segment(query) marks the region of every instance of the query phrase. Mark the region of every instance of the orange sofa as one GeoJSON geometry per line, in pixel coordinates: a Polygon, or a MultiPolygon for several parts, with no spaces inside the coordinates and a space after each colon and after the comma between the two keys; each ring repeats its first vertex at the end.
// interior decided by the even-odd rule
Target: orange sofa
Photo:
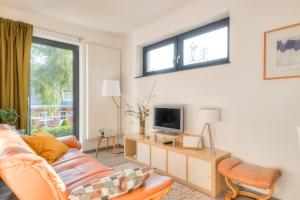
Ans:
{"type": "MultiPolygon", "coordinates": [[[[67,137],[58,138],[70,148],[68,152],[50,165],[41,157],[35,154],[33,151],[13,129],[6,125],[0,124],[0,177],[16,196],[19,200],[67,200],[70,191],[81,184],[85,184],[92,180],[98,179],[107,175],[114,173],[113,169],[106,166],[95,160],[88,155],[80,151],[81,145],[74,136],[65,136],[67,137]]],[[[132,192],[122,196],[115,198],[115,200],[144,200],[159,199],[170,190],[172,183],[172,178],[156,175],[151,177],[139,188],[132,192]]]]}

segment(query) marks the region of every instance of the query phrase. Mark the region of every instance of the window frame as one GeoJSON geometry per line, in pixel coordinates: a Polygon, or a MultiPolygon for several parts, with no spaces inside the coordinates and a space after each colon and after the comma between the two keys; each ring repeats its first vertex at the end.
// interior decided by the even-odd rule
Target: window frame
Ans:
{"type": "Polygon", "coordinates": [[[60,120],[64,120],[67,119],[67,111],[59,111],[60,120]],[[65,115],[63,115],[64,119],[63,117],[62,119],[62,113],[65,113],[65,115]]]}
{"type": "Polygon", "coordinates": [[[39,112],[38,116],[41,117],[47,117],[48,116],[48,112],[46,111],[39,111],[39,112]],[[44,114],[44,116],[40,115],[43,114],[44,114]]]}
{"type": "MultiPolygon", "coordinates": [[[[73,135],[75,135],[78,139],[79,137],[79,98],[80,94],[79,87],[79,80],[80,82],[79,75],[79,46],[76,45],[63,42],[56,41],[51,39],[42,38],[42,37],[33,36],[32,39],[32,43],[49,46],[52,47],[65,49],[70,50],[73,52],[73,106],[73,135]]],[[[28,121],[28,131],[31,131],[31,98],[29,95],[29,111],[28,116],[29,114],[28,121]]],[[[29,92],[30,90],[30,86],[29,86],[29,92]]]]}
{"type": "Polygon", "coordinates": [[[49,116],[49,113],[46,111],[39,111],[39,114],[38,115],[40,119],[40,121],[46,122],[50,120],[53,120],[53,116],[49,116]],[[46,114],[44,115],[46,116],[41,116],[42,113],[46,114]]]}
{"type": "Polygon", "coordinates": [[[150,75],[181,71],[186,70],[206,67],[230,63],[230,18],[228,17],[214,22],[189,31],[183,33],[171,38],[143,47],[143,73],[142,77],[150,75]],[[183,62],[184,51],[183,48],[184,40],[200,35],[217,30],[224,27],[228,27],[227,32],[227,57],[225,58],[217,59],[199,63],[196,63],[188,65],[184,65],[183,62]],[[174,68],[154,71],[150,72],[147,72],[147,53],[152,50],[158,48],[168,45],[171,41],[175,41],[174,58],[174,68]]]}
{"type": "Polygon", "coordinates": [[[147,71],[148,67],[147,53],[151,51],[168,45],[173,44],[174,44],[174,58],[176,58],[178,48],[177,47],[177,37],[173,37],[150,45],[143,48],[143,75],[150,75],[164,73],[172,72],[177,70],[177,66],[176,59],[173,59],[173,61],[174,67],[160,70],[152,71],[149,72],[147,71]]]}

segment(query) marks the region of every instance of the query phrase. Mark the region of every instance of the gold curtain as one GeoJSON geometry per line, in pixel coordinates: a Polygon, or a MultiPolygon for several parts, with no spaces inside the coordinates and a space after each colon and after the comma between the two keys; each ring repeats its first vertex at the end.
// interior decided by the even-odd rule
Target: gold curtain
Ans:
{"type": "Polygon", "coordinates": [[[30,56],[32,39],[33,26],[29,24],[14,21],[6,19],[0,18],[0,108],[11,108],[15,109],[20,116],[16,125],[17,128],[23,129],[27,129],[28,119],[28,106],[29,84],[29,78],[30,56]]]}

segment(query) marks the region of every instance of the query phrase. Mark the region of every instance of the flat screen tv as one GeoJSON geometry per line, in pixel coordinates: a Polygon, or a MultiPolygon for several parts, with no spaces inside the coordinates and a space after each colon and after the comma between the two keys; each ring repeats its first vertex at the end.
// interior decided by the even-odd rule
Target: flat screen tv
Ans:
{"type": "Polygon", "coordinates": [[[154,118],[153,129],[159,130],[165,133],[172,134],[184,133],[182,132],[184,131],[183,124],[183,117],[184,107],[181,105],[170,106],[166,105],[167,106],[163,106],[156,105],[154,108],[153,114],[154,118]]]}

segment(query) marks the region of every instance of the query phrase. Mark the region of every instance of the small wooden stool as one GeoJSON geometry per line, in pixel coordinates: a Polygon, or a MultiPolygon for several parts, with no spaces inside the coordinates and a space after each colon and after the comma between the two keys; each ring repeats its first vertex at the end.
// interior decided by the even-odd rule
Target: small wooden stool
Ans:
{"type": "Polygon", "coordinates": [[[231,191],[227,192],[226,197],[225,195],[225,200],[230,200],[235,199],[238,195],[250,197],[259,200],[267,200],[271,198],[274,191],[274,185],[275,183],[281,175],[280,171],[276,169],[265,168],[254,165],[244,163],[237,159],[231,158],[227,158],[219,163],[218,168],[219,173],[225,176],[225,180],[231,191]],[[232,180],[261,189],[269,190],[269,193],[261,196],[251,192],[247,191],[240,190],[232,181],[232,180]]]}

